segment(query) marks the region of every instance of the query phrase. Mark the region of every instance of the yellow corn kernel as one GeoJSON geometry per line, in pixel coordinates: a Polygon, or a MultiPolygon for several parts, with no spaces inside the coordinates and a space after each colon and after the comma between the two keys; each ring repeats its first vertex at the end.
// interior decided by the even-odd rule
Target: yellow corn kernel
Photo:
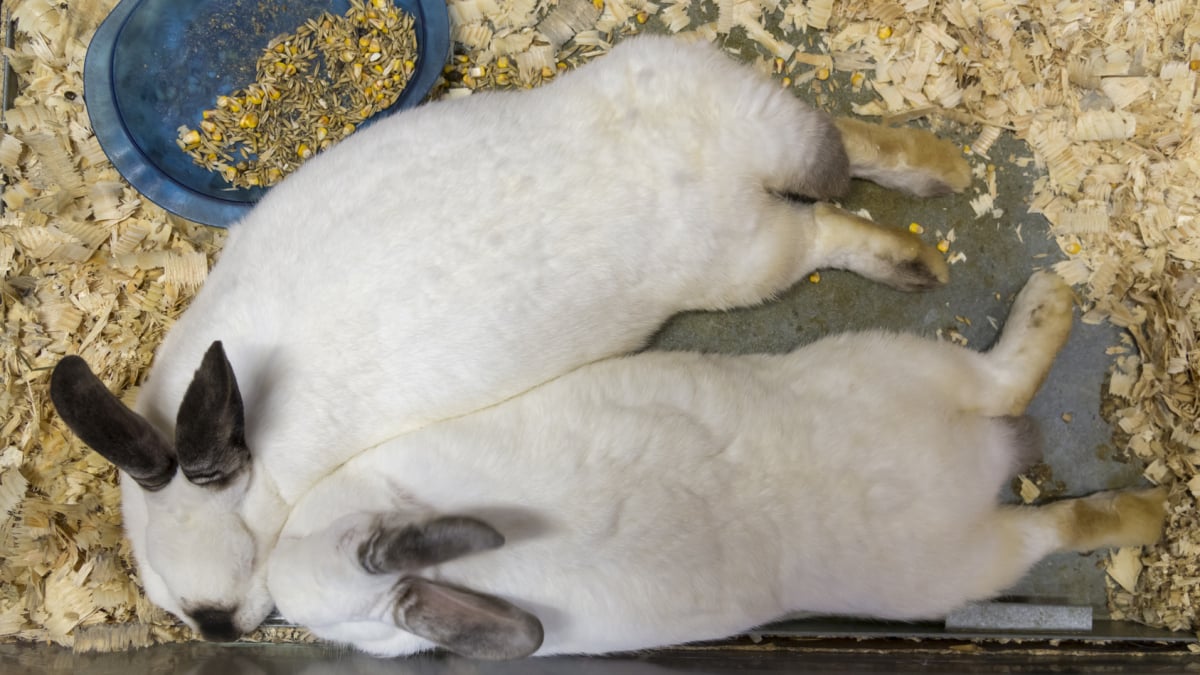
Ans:
{"type": "Polygon", "coordinates": [[[497,60],[496,64],[498,69],[507,69],[509,66],[509,59],[505,56],[500,56],[497,60]]]}
{"type": "Polygon", "coordinates": [[[376,73],[377,74],[383,74],[384,72],[384,68],[380,65],[375,63],[372,67],[372,71],[376,73]]]}
{"type": "Polygon", "coordinates": [[[231,99],[227,96],[222,95],[217,97],[216,104],[218,108],[227,108],[229,105],[231,99]]]}
{"type": "Polygon", "coordinates": [[[197,130],[191,129],[187,129],[179,138],[179,142],[185,149],[189,149],[199,145],[201,139],[200,134],[197,130]]]}
{"type": "Polygon", "coordinates": [[[217,154],[209,152],[211,153],[206,154],[204,158],[206,161],[211,162],[215,162],[217,158],[217,154]]]}
{"type": "Polygon", "coordinates": [[[948,252],[950,245],[949,240],[942,239],[937,243],[936,247],[939,252],[944,253],[948,252]]]}
{"type": "Polygon", "coordinates": [[[256,186],[261,185],[261,180],[257,174],[252,173],[245,176],[245,184],[252,186],[256,186]]]}
{"type": "Polygon", "coordinates": [[[920,224],[915,222],[911,222],[908,227],[909,231],[915,234],[921,234],[924,232],[924,228],[920,224]]]}
{"type": "Polygon", "coordinates": [[[458,63],[465,64],[469,62],[469,58],[465,55],[459,55],[455,57],[455,58],[458,63]]]}
{"type": "Polygon", "coordinates": [[[411,60],[404,60],[404,71],[406,75],[411,75],[415,68],[415,63],[411,60]]]}
{"type": "Polygon", "coordinates": [[[553,77],[555,73],[552,69],[546,66],[541,69],[541,76],[544,78],[548,78],[553,77]]]}
{"type": "Polygon", "coordinates": [[[889,38],[893,35],[893,29],[889,26],[883,26],[878,29],[877,33],[877,37],[882,40],[885,40],[889,38]]]}
{"type": "Polygon", "coordinates": [[[312,154],[312,152],[308,145],[304,143],[300,143],[297,148],[297,154],[300,158],[305,159],[309,158],[312,154]]]}
{"type": "Polygon", "coordinates": [[[262,93],[256,90],[252,90],[247,93],[246,99],[247,103],[254,105],[260,105],[263,101],[262,93]]]}
{"type": "Polygon", "coordinates": [[[277,168],[269,168],[267,171],[267,176],[268,182],[273,183],[278,182],[282,177],[282,171],[277,168]]]}
{"type": "Polygon", "coordinates": [[[470,69],[468,74],[472,77],[477,78],[481,78],[487,76],[487,70],[485,66],[477,66],[470,69]]]}
{"type": "Polygon", "coordinates": [[[230,166],[225,166],[222,170],[222,175],[227,181],[231,182],[236,178],[238,174],[238,170],[234,167],[230,166]]]}
{"type": "Polygon", "coordinates": [[[351,68],[352,73],[352,77],[355,81],[361,79],[363,68],[363,63],[355,62],[351,68]]]}
{"type": "Polygon", "coordinates": [[[316,135],[316,139],[318,142],[324,140],[328,135],[328,130],[325,126],[320,126],[315,129],[316,135]]]}
{"type": "Polygon", "coordinates": [[[272,89],[268,91],[268,97],[272,100],[277,100],[281,97],[281,93],[276,89],[272,89]]]}
{"type": "Polygon", "coordinates": [[[252,111],[243,115],[239,121],[239,127],[245,129],[251,129],[258,126],[259,120],[258,114],[252,111]]]}
{"type": "Polygon", "coordinates": [[[823,68],[818,69],[815,75],[816,79],[823,81],[828,79],[830,76],[830,72],[828,68],[821,67],[823,68]]]}
{"type": "Polygon", "coordinates": [[[776,57],[773,63],[774,72],[777,74],[782,73],[784,68],[785,63],[784,58],[776,57]]]}
{"type": "Polygon", "coordinates": [[[969,45],[964,45],[960,48],[964,56],[970,54],[970,49],[969,45]]]}
{"type": "Polygon", "coordinates": [[[371,0],[371,4],[374,8],[379,9],[383,9],[385,5],[385,0],[371,0]]]}
{"type": "Polygon", "coordinates": [[[216,110],[204,110],[201,115],[203,120],[208,120],[212,118],[212,117],[216,115],[216,110]]]}
{"type": "Polygon", "coordinates": [[[556,63],[556,69],[559,71],[565,71],[568,69],[568,65],[564,61],[560,61],[556,63]]]}
{"type": "Polygon", "coordinates": [[[784,77],[781,81],[781,87],[786,88],[790,87],[792,83],[792,79],[789,77],[784,77]]]}
{"type": "Polygon", "coordinates": [[[604,0],[592,0],[592,3],[598,11],[603,11],[604,7],[604,0]]]}
{"type": "Polygon", "coordinates": [[[808,280],[811,283],[815,284],[820,282],[821,278],[819,272],[814,272],[809,275],[808,280]]]}
{"type": "Polygon", "coordinates": [[[648,20],[649,16],[647,12],[643,11],[639,11],[635,16],[635,20],[640,24],[645,24],[648,20]]]}
{"type": "Polygon", "coordinates": [[[355,129],[354,125],[349,123],[345,123],[342,129],[342,135],[346,136],[352,133],[355,129]]]}
{"type": "Polygon", "coordinates": [[[230,98],[227,104],[227,108],[231,113],[236,113],[241,111],[241,105],[235,98],[230,98]]]}
{"type": "Polygon", "coordinates": [[[219,142],[223,140],[223,133],[218,129],[213,131],[210,135],[211,139],[215,141],[219,142]]]}
{"type": "Polygon", "coordinates": [[[1081,245],[1075,241],[1071,241],[1066,245],[1064,249],[1067,254],[1071,255],[1075,255],[1081,252],[1081,245]]]}
{"type": "Polygon", "coordinates": [[[962,146],[962,150],[963,154],[968,155],[972,154],[972,149],[970,145],[966,145],[962,146]]]}
{"type": "Polygon", "coordinates": [[[856,72],[851,75],[850,82],[852,86],[856,87],[861,86],[865,79],[865,76],[860,72],[856,72]]]}
{"type": "Polygon", "coordinates": [[[1200,59],[1194,59],[1189,62],[1189,66],[1190,70],[1195,71],[1200,71],[1200,59]]]}
{"type": "Polygon", "coordinates": [[[200,125],[200,129],[205,133],[211,135],[217,129],[216,124],[209,120],[206,119],[201,121],[200,125]]]}
{"type": "Polygon", "coordinates": [[[475,79],[468,74],[462,77],[462,81],[464,85],[470,88],[474,88],[476,84],[475,79]]]}
{"type": "Polygon", "coordinates": [[[498,73],[495,77],[495,83],[498,85],[505,85],[509,84],[509,76],[504,73],[498,73]]]}

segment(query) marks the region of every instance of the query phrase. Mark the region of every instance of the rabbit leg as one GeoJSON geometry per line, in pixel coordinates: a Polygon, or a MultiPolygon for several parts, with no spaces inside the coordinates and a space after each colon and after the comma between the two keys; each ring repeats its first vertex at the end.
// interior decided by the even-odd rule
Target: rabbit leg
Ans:
{"type": "MultiPolygon", "coordinates": [[[[811,208],[812,236],[806,258],[811,268],[836,268],[848,270],[898,289],[908,291],[926,290],[945,284],[949,278],[948,266],[940,252],[909,231],[885,227],[826,203],[816,203],[811,208]]],[[[805,276],[811,269],[801,272],[805,276]]]]}
{"type": "Polygon", "coordinates": [[[906,127],[887,127],[847,118],[840,118],[835,121],[850,161],[850,172],[853,177],[866,179],[887,187],[922,196],[932,196],[960,192],[971,184],[971,168],[956,145],[925,130],[906,127]]]}
{"type": "Polygon", "coordinates": [[[1021,415],[1040,387],[1069,334],[1073,318],[1073,297],[1069,286],[1054,272],[1043,271],[1033,274],[1019,293],[1011,309],[998,342],[983,357],[986,371],[983,380],[975,387],[974,396],[979,398],[978,407],[985,415],[1021,415]]]}
{"type": "Polygon", "coordinates": [[[1085,552],[1108,547],[1139,546],[1154,544],[1161,536],[1165,520],[1166,488],[1101,492],[1087,497],[1062,500],[1042,506],[1001,506],[978,531],[977,540],[968,544],[987,555],[980,567],[967,575],[976,586],[968,591],[973,598],[990,597],[1015,583],[1037,562],[1047,555],[1061,551],[1085,552]]]}
{"type": "Polygon", "coordinates": [[[738,249],[739,255],[724,255],[704,271],[705,281],[698,285],[707,291],[695,297],[691,309],[718,310],[757,304],[800,281],[817,269],[834,268],[845,269],[901,290],[910,291],[926,290],[946,283],[949,278],[948,266],[939,252],[910,232],[881,226],[826,203],[806,204],[764,193],[751,208],[755,225],[752,235],[729,242],[728,247],[738,249]]]}

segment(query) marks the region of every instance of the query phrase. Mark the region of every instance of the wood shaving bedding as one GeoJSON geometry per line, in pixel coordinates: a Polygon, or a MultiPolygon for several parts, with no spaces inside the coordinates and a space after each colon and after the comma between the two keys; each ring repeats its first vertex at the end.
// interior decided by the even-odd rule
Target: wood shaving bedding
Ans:
{"type": "MultiPolygon", "coordinates": [[[[1172,485],[1165,542],[1147,550],[1120,550],[1111,555],[1109,594],[1112,615],[1180,631],[1200,628],[1192,597],[1200,597],[1200,411],[1196,327],[1200,320],[1200,140],[1196,133],[1200,60],[1200,12],[1191,0],[1147,2],[1075,1],[928,0],[518,0],[450,0],[456,53],[435,96],[465,96],[478,89],[537,86],[594,57],[601,56],[621,37],[646,29],[720,42],[733,32],[758,44],[738,55],[789,86],[821,89],[832,71],[849,75],[851,86],[873,96],[854,111],[904,121],[931,115],[966,124],[974,139],[965,150],[982,159],[1005,130],[1029,142],[1041,174],[1026,199],[1033,211],[1044,215],[1065,257],[1055,268],[1081,290],[1086,323],[1108,322],[1127,329],[1108,388],[1110,414],[1126,452],[1145,461],[1150,480],[1172,485]]],[[[224,239],[224,232],[175,219],[133,191],[107,162],[89,129],[80,82],[86,43],[115,0],[23,0],[9,4],[20,27],[15,49],[5,52],[20,78],[19,95],[4,119],[0,157],[5,183],[0,228],[0,548],[0,638],[48,641],[82,650],[114,650],[192,637],[139,593],[128,545],[121,536],[116,471],[67,432],[53,412],[46,391],[49,370],[63,354],[81,353],[108,385],[131,401],[161,338],[201,284],[224,239]]],[[[994,217],[995,181],[982,174],[971,203],[979,217],[994,217]]],[[[302,630],[266,627],[251,640],[306,640],[302,630]]],[[[1028,499],[1044,496],[1044,487],[1026,478],[1021,484],[1028,499]]]]}

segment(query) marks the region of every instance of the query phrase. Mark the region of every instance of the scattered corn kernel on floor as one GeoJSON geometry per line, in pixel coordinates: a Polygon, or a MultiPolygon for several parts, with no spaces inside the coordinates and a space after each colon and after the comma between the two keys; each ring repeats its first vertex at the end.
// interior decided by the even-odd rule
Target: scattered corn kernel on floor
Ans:
{"type": "MultiPolygon", "coordinates": [[[[929,0],[450,0],[456,55],[436,96],[464,96],[477,89],[536,86],[591,58],[601,58],[613,42],[638,31],[689,32],[714,42],[823,109],[933,127],[963,145],[978,178],[965,195],[922,201],[859,184],[847,205],[900,227],[916,223],[930,243],[943,242],[954,278],[948,288],[919,296],[904,295],[829,271],[762,307],[721,314],[678,316],[657,336],[656,347],[780,351],[830,331],[873,326],[911,329],[981,349],[993,341],[1012,295],[1032,268],[1053,266],[1079,291],[1081,322],[1032,409],[1046,436],[1046,465],[1015,481],[1011,498],[1030,501],[1150,480],[1172,485],[1168,537],[1154,549],[1049,559],[1014,594],[1090,603],[1112,615],[1185,632],[1199,627],[1191,596],[1200,588],[1200,547],[1196,543],[1200,453],[1195,327],[1200,320],[1198,203],[1200,141],[1194,131],[1200,58],[1200,11],[1191,0],[1115,4],[1106,0],[1051,1],[929,0]]],[[[114,0],[11,0],[3,3],[20,25],[9,58],[19,81],[0,136],[0,166],[5,178],[0,236],[0,558],[0,638],[45,641],[85,650],[109,650],[192,638],[139,594],[119,525],[119,497],[112,469],[63,430],[45,395],[49,369],[65,353],[82,353],[112,387],[131,400],[162,335],[199,287],[224,240],[224,233],[173,218],[131,190],[108,163],[89,128],[79,78],[86,44],[114,0]]],[[[303,640],[303,631],[271,627],[252,640],[303,640]]]]}

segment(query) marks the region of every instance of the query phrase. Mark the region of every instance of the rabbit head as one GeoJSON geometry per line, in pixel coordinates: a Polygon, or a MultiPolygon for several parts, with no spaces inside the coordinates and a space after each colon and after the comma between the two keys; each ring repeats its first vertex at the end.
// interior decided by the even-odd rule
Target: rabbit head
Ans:
{"type": "Polygon", "coordinates": [[[146,594],[153,603],[171,612],[209,640],[232,640],[259,625],[273,607],[265,585],[265,561],[271,539],[254,536],[241,511],[254,469],[245,439],[243,405],[234,373],[219,340],[209,347],[180,404],[174,430],[174,441],[115,397],[79,356],[65,356],[53,370],[50,387],[51,398],[60,416],[77,436],[121,470],[124,528],[132,544],[146,594]]]}

